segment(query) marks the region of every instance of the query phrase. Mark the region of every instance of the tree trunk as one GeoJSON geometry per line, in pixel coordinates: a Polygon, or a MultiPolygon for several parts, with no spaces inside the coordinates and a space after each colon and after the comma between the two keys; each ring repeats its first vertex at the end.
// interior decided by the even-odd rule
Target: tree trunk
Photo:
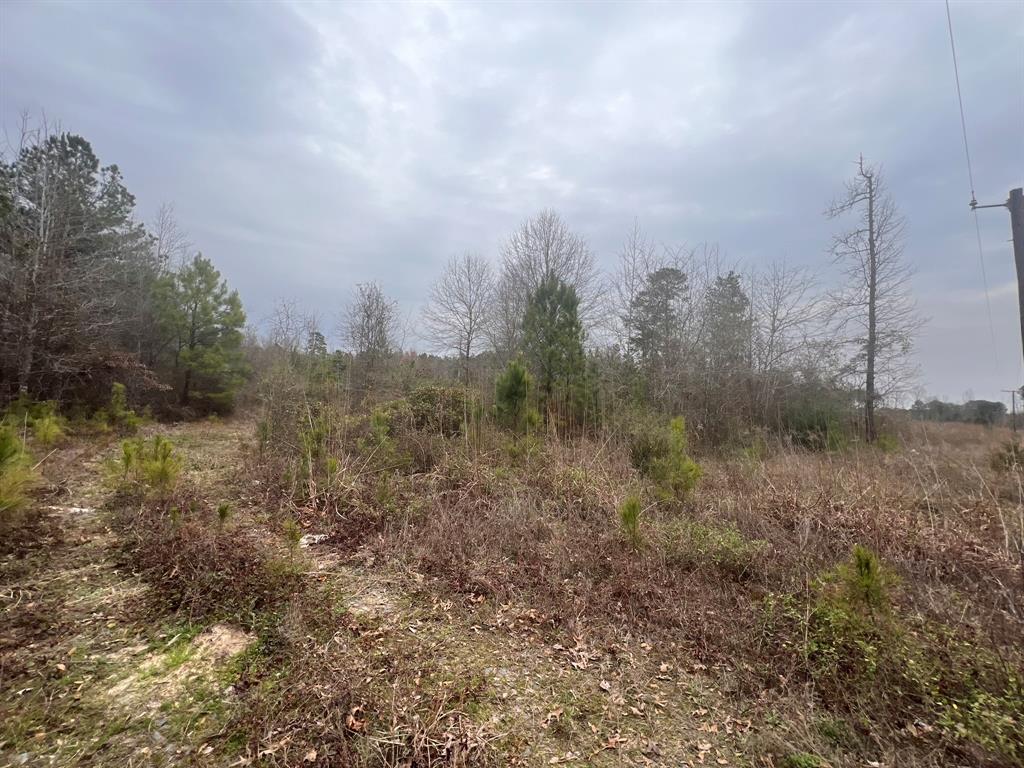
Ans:
{"type": "Polygon", "coordinates": [[[868,330],[866,346],[865,416],[865,438],[868,443],[874,442],[876,438],[875,411],[875,370],[877,338],[876,322],[877,276],[877,250],[874,215],[875,197],[874,179],[869,175],[867,179],[868,229],[869,287],[868,306],[868,330]]]}

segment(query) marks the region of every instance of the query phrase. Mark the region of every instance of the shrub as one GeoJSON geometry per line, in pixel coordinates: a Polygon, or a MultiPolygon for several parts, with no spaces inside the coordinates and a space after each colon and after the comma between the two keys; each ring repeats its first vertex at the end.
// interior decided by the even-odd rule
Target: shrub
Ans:
{"type": "Polygon", "coordinates": [[[762,630],[813,684],[824,705],[835,712],[854,715],[850,720],[866,736],[884,727],[919,719],[938,725],[942,738],[985,752],[993,764],[1018,764],[1024,757],[1021,723],[1024,700],[1018,657],[1004,658],[978,642],[978,638],[913,615],[904,617],[888,607],[888,577],[873,553],[857,546],[849,560],[818,580],[808,602],[794,595],[768,597],[768,623],[762,630]]]}
{"type": "Polygon", "coordinates": [[[517,432],[522,432],[539,422],[539,415],[529,407],[529,395],[532,384],[532,378],[521,360],[510,360],[505,370],[496,381],[495,398],[495,411],[498,421],[507,428],[517,432]]]}
{"type": "Polygon", "coordinates": [[[34,479],[23,444],[12,427],[0,424],[0,530],[8,529],[17,524],[28,501],[27,493],[34,479]]]}
{"type": "Polygon", "coordinates": [[[446,437],[460,434],[466,425],[479,416],[479,405],[474,395],[462,387],[420,386],[410,394],[407,399],[411,413],[413,426],[417,429],[438,433],[446,437]]]}
{"type": "Polygon", "coordinates": [[[1024,466],[1024,449],[1018,441],[1008,441],[995,450],[990,457],[990,464],[993,469],[998,472],[1010,471],[1024,466]]]}
{"type": "Polygon", "coordinates": [[[844,450],[849,442],[846,425],[846,415],[838,405],[825,398],[812,401],[798,401],[786,408],[781,417],[781,429],[789,435],[795,444],[811,450],[834,452],[844,450]]]}
{"type": "Polygon", "coordinates": [[[122,516],[121,521],[127,528],[125,551],[128,560],[144,579],[155,587],[149,594],[160,603],[158,609],[176,612],[192,620],[225,618],[250,626],[261,612],[274,609],[302,587],[301,573],[289,562],[281,558],[246,529],[233,529],[226,534],[213,518],[215,513],[195,500],[181,500],[169,514],[163,514],[160,507],[147,507],[137,516],[122,516]]]}
{"type": "Polygon", "coordinates": [[[896,436],[889,433],[883,433],[876,436],[875,445],[882,453],[894,453],[900,450],[900,444],[899,440],[896,436]]]}
{"type": "Polygon", "coordinates": [[[662,500],[684,499],[694,488],[702,475],[702,469],[688,455],[685,422],[682,417],[675,417],[666,428],[643,429],[634,434],[630,447],[631,462],[640,473],[650,478],[655,484],[658,495],[662,500]]]}
{"type": "Polygon", "coordinates": [[[755,569],[758,559],[763,556],[766,545],[764,541],[747,539],[733,524],[711,524],[683,518],[673,521],[665,527],[662,539],[666,560],[672,566],[689,570],[705,566],[710,566],[740,579],[746,577],[755,569]]]}
{"type": "Polygon", "coordinates": [[[635,494],[630,494],[623,502],[619,509],[619,516],[621,527],[631,546],[635,549],[639,549],[642,542],[640,531],[641,499],[635,494]]]}

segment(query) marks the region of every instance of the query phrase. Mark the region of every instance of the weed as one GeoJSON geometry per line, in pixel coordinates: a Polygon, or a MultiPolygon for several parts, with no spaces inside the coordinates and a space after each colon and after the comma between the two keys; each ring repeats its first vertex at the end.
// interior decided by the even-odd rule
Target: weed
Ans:
{"type": "Polygon", "coordinates": [[[756,567],[765,549],[765,542],[745,538],[735,525],[724,523],[712,524],[683,518],[671,522],[663,528],[662,544],[666,559],[671,566],[691,570],[704,566],[710,566],[739,579],[747,577],[756,567]]]}

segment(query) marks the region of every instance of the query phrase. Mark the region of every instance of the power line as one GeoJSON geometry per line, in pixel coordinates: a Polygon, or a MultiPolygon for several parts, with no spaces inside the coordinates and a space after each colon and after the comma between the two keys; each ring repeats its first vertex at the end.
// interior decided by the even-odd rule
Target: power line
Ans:
{"type": "Polygon", "coordinates": [[[998,350],[994,327],[986,269],[984,259],[980,226],[976,209],[977,204],[966,124],[954,37],[951,16],[949,0],[945,0],[946,15],[953,63],[956,89],[958,100],[963,141],[971,195],[971,207],[974,217],[979,263],[985,296],[987,315],[995,362],[998,368],[998,350]]]}
{"type": "Polygon", "coordinates": [[[972,166],[969,149],[964,108],[963,104],[956,51],[952,25],[949,0],[945,0],[946,13],[954,67],[955,81],[959,107],[963,139],[970,186],[972,207],[976,204],[976,198],[972,166]]]}

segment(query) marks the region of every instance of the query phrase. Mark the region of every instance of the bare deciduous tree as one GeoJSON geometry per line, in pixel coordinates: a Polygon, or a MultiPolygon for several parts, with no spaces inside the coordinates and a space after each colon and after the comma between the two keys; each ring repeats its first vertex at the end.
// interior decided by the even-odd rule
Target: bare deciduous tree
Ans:
{"type": "Polygon", "coordinates": [[[424,337],[439,349],[456,353],[459,358],[465,380],[469,382],[469,362],[482,337],[487,312],[494,293],[494,280],[490,265],[483,257],[469,252],[449,261],[441,278],[431,286],[429,301],[423,313],[424,337]]]}
{"type": "Polygon", "coordinates": [[[401,322],[397,302],[387,297],[378,283],[371,282],[356,284],[350,303],[341,317],[340,328],[341,335],[350,350],[365,365],[367,372],[376,369],[383,360],[397,348],[401,322]]]}
{"type": "Polygon", "coordinates": [[[837,324],[843,339],[853,350],[848,363],[850,373],[863,381],[865,439],[870,442],[876,439],[875,409],[878,402],[905,389],[915,373],[909,358],[915,334],[922,323],[908,289],[913,270],[903,259],[904,220],[887,190],[880,168],[865,163],[861,156],[854,177],[847,182],[844,193],[832,203],[826,213],[832,219],[854,211],[858,226],[833,238],[832,251],[835,262],[843,266],[846,284],[834,294],[837,324]]]}
{"type": "MultiPolygon", "coordinates": [[[[547,275],[551,274],[575,290],[580,299],[580,316],[585,326],[593,323],[597,316],[603,291],[601,276],[593,255],[585,239],[574,233],[556,212],[548,209],[526,220],[512,233],[502,250],[503,267],[502,284],[509,300],[504,310],[517,315],[520,321],[530,298],[537,290],[547,275]]],[[[512,317],[498,322],[511,327],[512,317]]]]}

